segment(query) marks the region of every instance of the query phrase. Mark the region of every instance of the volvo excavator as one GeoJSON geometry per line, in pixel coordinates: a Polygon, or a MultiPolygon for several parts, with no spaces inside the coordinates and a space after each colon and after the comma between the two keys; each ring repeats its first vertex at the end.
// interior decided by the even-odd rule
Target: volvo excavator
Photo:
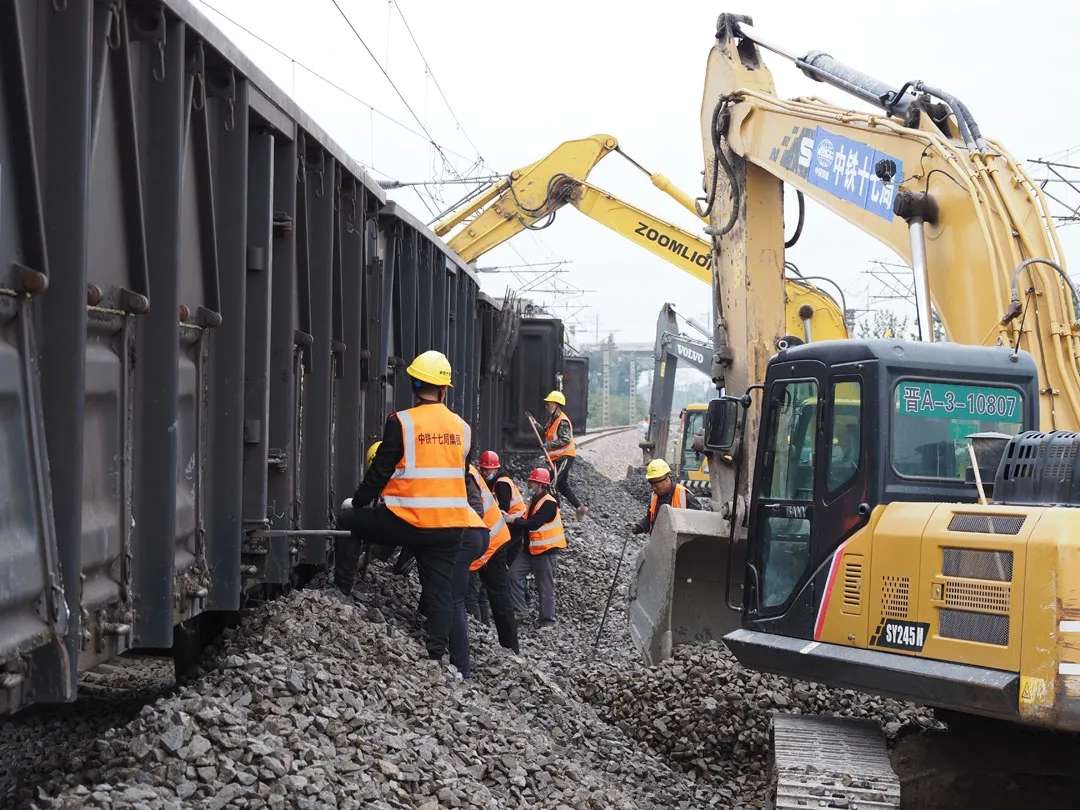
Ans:
{"type": "MultiPolygon", "coordinates": [[[[746,667],[1049,729],[1080,731],[1080,510],[1080,312],[1043,194],[1002,146],[984,135],[961,99],[926,81],[885,84],[818,51],[798,57],[761,37],[747,16],[721,15],[707,67],[701,117],[714,291],[714,377],[722,394],[710,404],[704,436],[718,509],[714,514],[663,508],[630,587],[631,634],[647,662],[666,658],[677,643],[719,637],[746,667]],[[785,348],[783,184],[791,186],[893,249],[914,271],[922,342],[832,340],[785,348]],[[780,99],[764,59],[764,51],[791,60],[805,75],[843,91],[871,109],[862,111],[812,98],[780,99]],[[934,343],[933,315],[939,318],[947,340],[934,343]]],[[[896,806],[900,799],[886,759],[852,728],[779,717],[774,724],[776,807],[815,806],[833,795],[872,806],[896,806]]]]}
{"type": "Polygon", "coordinates": [[[658,314],[654,347],[654,367],[647,432],[639,446],[642,450],[642,466],[647,465],[654,457],[670,460],[673,473],[678,481],[700,495],[710,497],[708,463],[703,451],[704,419],[707,408],[706,403],[691,403],[679,414],[679,431],[673,452],[669,452],[669,442],[676,373],[681,363],[686,363],[707,377],[711,375],[713,363],[711,342],[683,334],[673,304],[665,303],[658,314]]]}

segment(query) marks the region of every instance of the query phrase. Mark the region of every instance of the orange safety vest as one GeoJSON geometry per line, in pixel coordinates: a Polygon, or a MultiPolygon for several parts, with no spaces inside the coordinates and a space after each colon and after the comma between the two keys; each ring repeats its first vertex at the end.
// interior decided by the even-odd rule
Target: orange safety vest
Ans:
{"type": "MultiPolygon", "coordinates": [[[[676,484],[671,498],[670,505],[673,508],[686,508],[686,488],[681,484],[676,484]]],[[[659,507],[659,497],[653,492],[650,502],[648,510],[650,530],[654,524],[659,507]]]]}
{"type": "Polygon", "coordinates": [[[489,540],[487,548],[483,554],[469,565],[469,571],[477,571],[484,566],[493,555],[505,544],[511,539],[511,535],[497,501],[477,469],[470,464],[469,472],[479,488],[482,496],[484,512],[483,521],[489,530],[489,540]]]}
{"type": "Polygon", "coordinates": [[[382,491],[383,501],[390,511],[414,527],[425,529],[452,528],[485,528],[483,521],[468,504],[464,475],[465,461],[471,442],[471,430],[465,422],[441,403],[431,403],[396,412],[402,433],[403,453],[394,472],[382,491]]]}
{"type": "Polygon", "coordinates": [[[511,497],[507,513],[514,517],[526,516],[527,511],[527,507],[520,491],[510,476],[506,475],[502,475],[496,479],[496,483],[505,482],[509,485],[511,493],[511,497]]]}
{"type": "Polygon", "coordinates": [[[529,511],[529,517],[533,516],[543,503],[550,502],[556,503],[556,512],[553,520],[528,533],[528,547],[530,554],[538,555],[555,548],[567,548],[567,543],[564,529],[557,503],[552,495],[547,493],[536,502],[529,511]]]}
{"type": "Polygon", "coordinates": [[[552,449],[548,449],[547,453],[551,460],[555,461],[564,457],[572,457],[576,456],[576,446],[573,436],[573,426],[571,420],[561,409],[550,422],[545,432],[545,443],[553,441],[557,438],[558,427],[562,421],[566,421],[570,425],[571,433],[571,441],[565,446],[552,449]]]}

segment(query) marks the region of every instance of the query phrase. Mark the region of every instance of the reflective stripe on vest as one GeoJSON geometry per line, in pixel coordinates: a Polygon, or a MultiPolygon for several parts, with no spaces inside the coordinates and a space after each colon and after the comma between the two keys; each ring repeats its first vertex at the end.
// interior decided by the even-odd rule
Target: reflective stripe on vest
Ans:
{"type": "Polygon", "coordinates": [[[441,403],[432,403],[397,412],[402,434],[403,454],[382,492],[383,501],[392,513],[416,528],[481,528],[485,525],[469,505],[465,488],[464,467],[471,439],[469,426],[441,403]]]}
{"type": "Polygon", "coordinates": [[[511,539],[511,535],[497,501],[480,474],[471,464],[468,471],[481,491],[484,511],[483,520],[489,530],[489,539],[486,551],[469,565],[469,571],[477,571],[504,545],[511,539]]]}
{"type": "Polygon", "coordinates": [[[565,420],[570,427],[571,434],[571,438],[568,444],[562,447],[547,450],[548,454],[552,461],[569,456],[576,456],[576,445],[573,436],[573,426],[571,421],[568,416],[564,412],[560,410],[556,418],[550,422],[545,432],[545,443],[556,440],[559,424],[565,420]]]}
{"type": "Polygon", "coordinates": [[[529,512],[530,517],[534,515],[542,505],[548,502],[556,503],[556,510],[555,517],[549,522],[544,524],[534,531],[530,531],[528,537],[528,544],[529,552],[534,555],[541,554],[551,549],[567,547],[566,539],[563,525],[556,501],[550,494],[546,494],[538,500],[529,512]]]}
{"type": "Polygon", "coordinates": [[[510,487],[511,495],[510,501],[508,506],[507,513],[512,516],[524,516],[528,510],[520,491],[512,479],[508,476],[504,475],[496,479],[496,483],[505,482],[510,487]]]}
{"type": "MultiPolygon", "coordinates": [[[[671,499],[670,506],[673,508],[686,508],[686,488],[681,484],[676,484],[671,499]]],[[[650,528],[654,525],[659,507],[659,498],[654,492],[651,497],[648,513],[650,528]]]]}

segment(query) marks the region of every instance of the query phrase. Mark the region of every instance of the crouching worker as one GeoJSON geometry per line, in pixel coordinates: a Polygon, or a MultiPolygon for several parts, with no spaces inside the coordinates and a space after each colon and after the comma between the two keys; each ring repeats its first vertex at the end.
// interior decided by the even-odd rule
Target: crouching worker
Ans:
{"type": "Polygon", "coordinates": [[[527,577],[531,571],[536,582],[540,608],[539,627],[550,627],[556,623],[555,595],[555,582],[557,557],[559,550],[567,547],[566,537],[557,502],[549,492],[550,474],[546,468],[535,468],[528,479],[530,501],[525,517],[516,518],[513,523],[527,532],[527,545],[514,560],[510,571],[513,606],[518,613],[524,614],[526,610],[525,594],[527,577]]]}
{"type": "Polygon", "coordinates": [[[696,498],[681,484],[675,483],[669,464],[664,459],[654,459],[646,467],[646,478],[652,490],[652,494],[646,513],[642,519],[631,526],[632,534],[651,533],[661,506],[669,505],[673,508],[699,510],[700,506],[696,498]]]}
{"type": "MultiPolygon", "coordinates": [[[[465,486],[466,464],[471,438],[467,424],[445,406],[446,389],[451,383],[451,366],[444,354],[431,350],[416,357],[406,371],[412,379],[415,406],[388,416],[381,444],[354,495],[339,515],[339,526],[352,532],[355,539],[408,548],[414,553],[421,581],[421,601],[426,611],[426,645],[429,656],[438,660],[448,651],[452,610],[452,579],[463,531],[468,528],[487,528],[469,505],[465,486]],[[369,506],[381,494],[382,502],[373,508],[369,506]]],[[[351,598],[358,552],[342,554],[336,553],[334,583],[344,600],[351,598]]]]}

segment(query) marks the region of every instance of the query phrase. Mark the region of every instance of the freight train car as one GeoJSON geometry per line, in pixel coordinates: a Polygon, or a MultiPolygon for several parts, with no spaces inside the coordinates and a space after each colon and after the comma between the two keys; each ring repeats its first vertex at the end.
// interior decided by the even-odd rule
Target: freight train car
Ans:
{"type": "Polygon", "coordinates": [[[79,673],[131,648],[175,648],[198,617],[238,610],[247,593],[289,587],[297,572],[327,565],[336,504],[352,491],[361,473],[362,447],[379,434],[387,412],[410,402],[404,367],[415,352],[433,347],[448,353],[456,372],[450,405],[474,425],[483,444],[498,448],[517,312],[482,295],[472,271],[408,212],[387,200],[376,182],[186,0],[3,0],[0,11],[0,714],[36,702],[74,700],[79,673]]]}

